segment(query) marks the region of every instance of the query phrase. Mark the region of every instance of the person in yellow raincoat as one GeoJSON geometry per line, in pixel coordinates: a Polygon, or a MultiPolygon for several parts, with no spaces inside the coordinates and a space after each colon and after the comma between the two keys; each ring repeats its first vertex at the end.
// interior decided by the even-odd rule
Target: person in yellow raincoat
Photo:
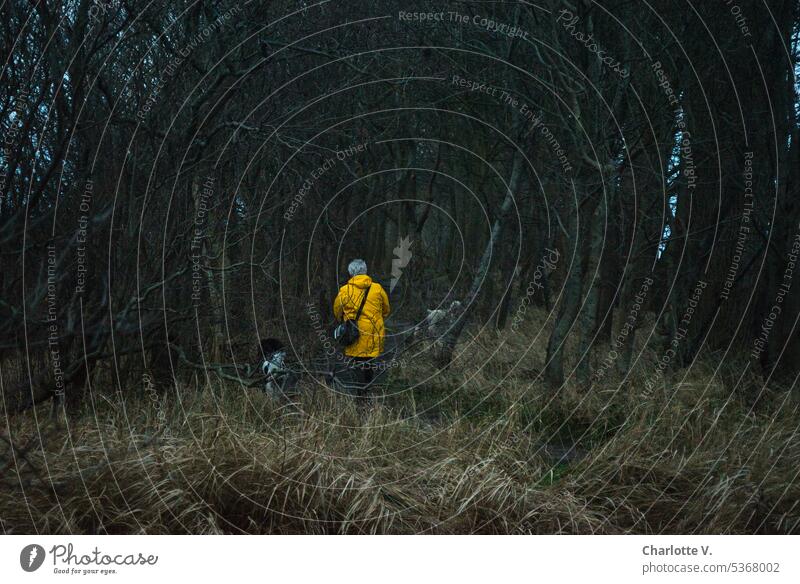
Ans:
{"type": "MultiPolygon", "coordinates": [[[[341,322],[346,319],[354,319],[362,300],[364,293],[369,292],[362,312],[357,324],[360,333],[358,341],[346,347],[343,353],[357,361],[367,362],[383,353],[385,336],[384,318],[390,314],[390,306],[388,296],[383,287],[368,276],[366,263],[361,259],[355,259],[348,265],[348,271],[351,277],[347,283],[341,287],[333,303],[333,312],[336,319],[341,322]]],[[[362,366],[364,383],[372,382],[373,371],[368,362],[362,366]]]]}

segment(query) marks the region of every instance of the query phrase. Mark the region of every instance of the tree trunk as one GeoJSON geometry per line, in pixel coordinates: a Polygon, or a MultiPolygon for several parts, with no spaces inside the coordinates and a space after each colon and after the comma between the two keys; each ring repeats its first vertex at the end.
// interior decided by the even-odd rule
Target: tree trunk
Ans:
{"type": "MultiPolygon", "coordinates": [[[[564,364],[565,342],[577,316],[580,304],[584,270],[584,263],[581,251],[587,236],[582,236],[581,231],[588,231],[585,226],[579,224],[579,209],[575,208],[575,213],[570,216],[568,232],[575,233],[576,237],[573,256],[574,260],[567,277],[557,317],[548,342],[545,375],[546,382],[552,388],[557,388],[564,384],[564,364]]],[[[591,217],[594,211],[593,207],[598,203],[594,197],[590,203],[591,207],[585,213],[591,217]]]]}
{"type": "Polygon", "coordinates": [[[462,306],[462,310],[442,340],[442,346],[438,356],[439,365],[444,368],[448,367],[452,360],[455,347],[466,323],[467,323],[476,305],[476,300],[484,279],[488,274],[493,253],[502,233],[504,221],[511,209],[517,192],[522,171],[523,158],[518,149],[514,154],[509,185],[503,202],[494,222],[491,234],[469,292],[462,306]]]}
{"type": "Polygon", "coordinates": [[[578,351],[577,377],[580,384],[584,386],[588,384],[591,371],[591,351],[595,337],[600,287],[600,276],[595,273],[600,260],[600,256],[603,245],[603,221],[604,213],[599,207],[590,219],[591,223],[589,230],[589,250],[586,260],[586,266],[584,270],[584,276],[587,281],[586,287],[587,291],[581,322],[581,336],[578,351]]]}

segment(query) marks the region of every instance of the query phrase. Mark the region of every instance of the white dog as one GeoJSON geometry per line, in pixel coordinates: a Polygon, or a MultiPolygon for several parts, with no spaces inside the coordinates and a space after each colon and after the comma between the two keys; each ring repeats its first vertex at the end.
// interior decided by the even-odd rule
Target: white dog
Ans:
{"type": "Polygon", "coordinates": [[[449,308],[445,309],[428,309],[426,317],[416,328],[415,335],[437,338],[441,337],[457,318],[461,310],[462,304],[458,300],[452,302],[449,308]]]}

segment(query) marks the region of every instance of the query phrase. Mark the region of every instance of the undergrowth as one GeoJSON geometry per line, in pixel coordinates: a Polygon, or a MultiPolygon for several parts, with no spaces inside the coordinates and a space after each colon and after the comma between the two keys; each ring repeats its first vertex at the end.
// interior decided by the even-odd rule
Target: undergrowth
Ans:
{"type": "Polygon", "coordinates": [[[156,400],[138,393],[91,396],[81,410],[50,420],[48,405],[8,418],[1,447],[0,527],[9,533],[800,533],[800,441],[797,436],[798,400],[793,392],[775,389],[764,390],[756,407],[716,377],[712,363],[676,372],[657,391],[645,392],[635,374],[583,389],[568,385],[555,392],[546,388],[534,371],[496,363],[492,373],[473,359],[427,380],[424,362],[391,372],[382,388],[366,400],[336,394],[307,379],[294,402],[276,402],[259,391],[221,382],[198,389],[185,387],[163,391],[156,400]]]}

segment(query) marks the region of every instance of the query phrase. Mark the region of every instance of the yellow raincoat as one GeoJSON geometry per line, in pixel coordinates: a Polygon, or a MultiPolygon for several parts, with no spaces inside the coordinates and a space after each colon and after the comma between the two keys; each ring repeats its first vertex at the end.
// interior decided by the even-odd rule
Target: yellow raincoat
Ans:
{"type": "Polygon", "coordinates": [[[359,340],[345,349],[345,355],[353,357],[377,357],[383,352],[385,332],[384,325],[384,318],[390,314],[390,308],[388,296],[380,284],[375,282],[367,275],[358,275],[351,278],[340,290],[332,305],[335,318],[339,321],[355,318],[365,291],[369,287],[369,295],[367,299],[357,325],[360,331],[359,340]]]}

